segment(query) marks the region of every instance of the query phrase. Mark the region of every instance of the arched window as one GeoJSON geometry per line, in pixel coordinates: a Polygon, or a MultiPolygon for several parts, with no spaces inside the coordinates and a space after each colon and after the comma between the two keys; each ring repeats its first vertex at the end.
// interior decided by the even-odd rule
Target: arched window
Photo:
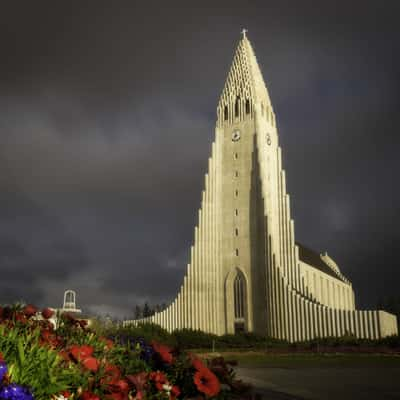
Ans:
{"type": "Polygon", "coordinates": [[[250,102],[248,98],[246,101],[245,107],[246,111],[246,114],[250,114],[250,102]]]}
{"type": "Polygon", "coordinates": [[[234,280],[234,313],[235,319],[244,319],[245,317],[245,283],[243,275],[240,273],[238,273],[234,280]]]}

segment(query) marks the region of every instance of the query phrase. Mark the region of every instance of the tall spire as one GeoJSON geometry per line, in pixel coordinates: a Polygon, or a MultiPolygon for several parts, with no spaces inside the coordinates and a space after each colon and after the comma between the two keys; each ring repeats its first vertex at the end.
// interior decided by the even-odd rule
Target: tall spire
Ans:
{"type": "Polygon", "coordinates": [[[270,98],[264,80],[251,44],[246,34],[247,30],[243,28],[241,38],[236,49],[232,63],[222,92],[220,98],[218,107],[221,117],[223,113],[226,121],[226,113],[232,115],[236,102],[243,103],[241,109],[250,109],[252,115],[256,104],[260,102],[271,107],[270,98]]]}

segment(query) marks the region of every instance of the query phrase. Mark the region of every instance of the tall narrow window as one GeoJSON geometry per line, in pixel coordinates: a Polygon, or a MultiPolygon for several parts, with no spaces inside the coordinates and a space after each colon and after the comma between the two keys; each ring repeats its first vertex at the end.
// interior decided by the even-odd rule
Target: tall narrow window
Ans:
{"type": "Polygon", "coordinates": [[[235,215],[238,216],[238,209],[235,209],[235,215]]]}
{"type": "Polygon", "coordinates": [[[238,117],[239,115],[239,103],[240,99],[241,98],[237,97],[235,103],[235,117],[238,117]]]}
{"type": "Polygon", "coordinates": [[[238,228],[235,228],[235,235],[238,236],[238,228]]]}
{"type": "Polygon", "coordinates": [[[246,101],[245,107],[246,113],[246,114],[250,114],[250,103],[248,98],[246,101]]]}
{"type": "Polygon", "coordinates": [[[224,119],[225,121],[228,120],[228,108],[226,105],[224,108],[224,119]]]}
{"type": "Polygon", "coordinates": [[[238,159],[238,153],[234,153],[234,159],[238,159]]]}
{"type": "Polygon", "coordinates": [[[237,171],[235,171],[235,177],[238,177],[239,176],[239,172],[237,171]]]}
{"type": "Polygon", "coordinates": [[[238,195],[238,190],[236,188],[235,193],[236,198],[238,195]]]}
{"type": "Polygon", "coordinates": [[[245,284],[243,276],[242,276],[239,272],[234,280],[234,313],[235,319],[244,319],[245,317],[245,284]]]}

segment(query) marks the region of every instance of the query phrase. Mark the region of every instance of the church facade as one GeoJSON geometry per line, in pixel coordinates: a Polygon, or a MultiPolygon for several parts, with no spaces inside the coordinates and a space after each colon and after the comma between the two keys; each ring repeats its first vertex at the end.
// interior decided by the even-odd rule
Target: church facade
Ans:
{"type": "MultiPolygon", "coordinates": [[[[341,272],[334,260],[327,254],[318,254],[295,241],[294,223],[290,211],[290,199],[287,191],[275,114],[266,86],[251,45],[244,32],[236,50],[228,76],[218,104],[215,137],[211,150],[199,214],[186,275],[177,297],[167,309],[144,320],[158,324],[169,330],[188,328],[198,329],[218,335],[246,331],[294,342],[322,337],[352,334],[360,338],[378,338],[398,333],[396,316],[383,311],[356,310],[354,290],[351,283],[341,272]]],[[[125,321],[126,325],[139,321],[125,321]]]]}

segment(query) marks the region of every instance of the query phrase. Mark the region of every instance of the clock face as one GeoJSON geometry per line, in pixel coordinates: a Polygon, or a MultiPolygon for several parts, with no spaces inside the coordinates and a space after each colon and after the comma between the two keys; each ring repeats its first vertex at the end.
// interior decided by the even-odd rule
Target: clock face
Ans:
{"type": "Polygon", "coordinates": [[[239,130],[234,130],[232,133],[232,141],[238,141],[240,139],[241,135],[239,130]]]}

